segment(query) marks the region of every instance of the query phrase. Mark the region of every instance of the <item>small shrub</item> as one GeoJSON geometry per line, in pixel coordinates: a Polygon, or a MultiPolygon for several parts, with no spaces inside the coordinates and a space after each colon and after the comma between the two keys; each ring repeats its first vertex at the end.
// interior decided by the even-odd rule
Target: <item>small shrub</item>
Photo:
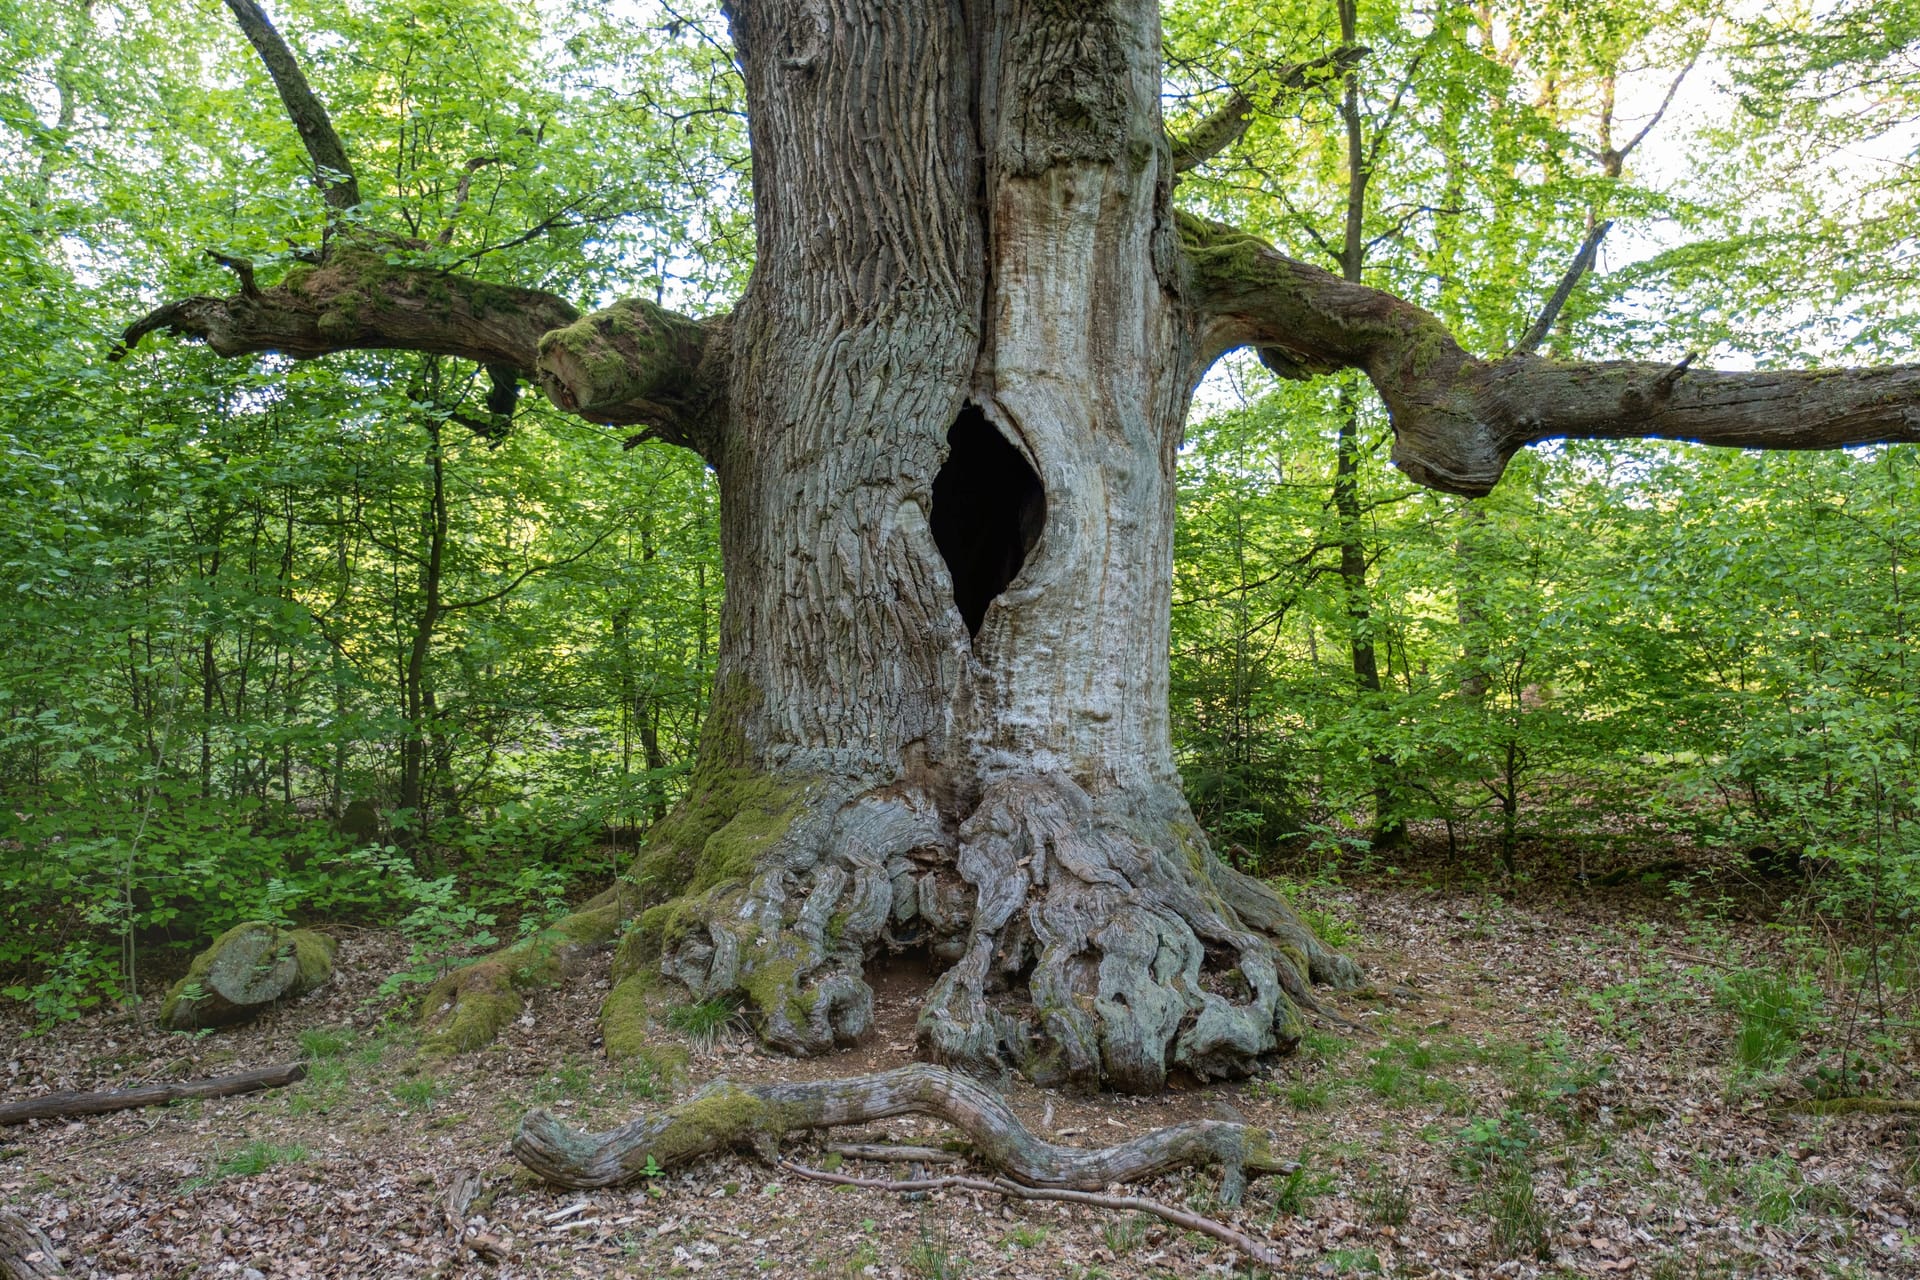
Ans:
{"type": "Polygon", "coordinates": [[[1551,1256],[1551,1237],[1554,1224],[1551,1215],[1537,1200],[1531,1166],[1522,1163],[1510,1165],[1489,1194],[1486,1209],[1491,1225],[1491,1243],[1497,1255],[1505,1259],[1545,1259],[1551,1256]]]}
{"type": "Polygon", "coordinates": [[[225,1156],[216,1156],[215,1163],[209,1172],[184,1184],[189,1189],[204,1186],[227,1178],[255,1176],[273,1167],[304,1160],[309,1152],[300,1144],[275,1144],[259,1139],[225,1156]]]}
{"type": "Polygon", "coordinates": [[[1740,970],[1728,976],[1721,986],[1720,1000],[1732,1009],[1739,1023],[1734,1042],[1734,1058],[1741,1068],[1752,1072],[1770,1069],[1794,1053],[1816,1019],[1821,997],[1817,987],[1800,977],[1753,970],[1740,970]]]}
{"type": "Polygon", "coordinates": [[[1457,1147],[1453,1155],[1453,1164],[1458,1171],[1476,1177],[1484,1177],[1509,1166],[1524,1165],[1537,1138],[1536,1131],[1523,1113],[1510,1108],[1499,1117],[1479,1117],[1469,1121],[1456,1135],[1457,1147]]]}

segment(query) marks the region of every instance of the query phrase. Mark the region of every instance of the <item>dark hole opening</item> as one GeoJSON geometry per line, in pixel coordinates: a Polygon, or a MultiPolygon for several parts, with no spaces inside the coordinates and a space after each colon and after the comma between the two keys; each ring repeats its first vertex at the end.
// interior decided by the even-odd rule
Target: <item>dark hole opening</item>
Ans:
{"type": "Polygon", "coordinates": [[[1018,450],[1002,436],[975,405],[966,404],[949,432],[950,456],[935,477],[932,488],[931,530],[952,575],[956,602],[971,635],[977,635],[990,602],[1012,582],[1039,537],[1045,518],[1045,497],[1041,480],[1018,450]]]}

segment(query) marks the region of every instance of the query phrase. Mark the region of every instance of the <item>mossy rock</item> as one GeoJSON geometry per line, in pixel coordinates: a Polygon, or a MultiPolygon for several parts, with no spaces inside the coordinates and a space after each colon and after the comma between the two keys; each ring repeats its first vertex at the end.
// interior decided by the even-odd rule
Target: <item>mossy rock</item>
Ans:
{"type": "Polygon", "coordinates": [[[332,976],[335,940],[307,930],[284,930],[265,922],[245,922],[225,932],[193,960],[187,974],[170,988],[159,1012],[160,1025],[169,1030],[190,1030],[231,1025],[249,1020],[273,1004],[305,995],[325,984],[332,976]]]}

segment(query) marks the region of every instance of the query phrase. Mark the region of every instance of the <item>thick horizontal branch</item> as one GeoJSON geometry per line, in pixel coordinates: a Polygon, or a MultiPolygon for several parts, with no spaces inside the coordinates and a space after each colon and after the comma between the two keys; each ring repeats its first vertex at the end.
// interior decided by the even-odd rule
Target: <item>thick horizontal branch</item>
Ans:
{"type": "Polygon", "coordinates": [[[559,408],[599,422],[624,425],[641,423],[698,422],[713,417],[725,392],[732,339],[726,317],[695,321],[640,299],[627,299],[544,334],[538,344],[538,378],[545,393],[559,408]]]}
{"type": "Polygon", "coordinates": [[[867,1076],[804,1082],[746,1085],[718,1082],[691,1100],[601,1134],[572,1131],[543,1109],[528,1113],[511,1145],[516,1158],[541,1177],[571,1188],[612,1186],[641,1177],[649,1166],[666,1170],[713,1152],[749,1147],[772,1160],[780,1137],[794,1131],[857,1124],[911,1113],[934,1115],[959,1128],[969,1138],[974,1156],[1023,1185],[1096,1191],[1186,1166],[1211,1165],[1221,1169],[1223,1196],[1236,1201],[1248,1174],[1284,1173],[1298,1166],[1271,1155],[1269,1135],[1257,1128],[1224,1121],[1191,1121],[1168,1126],[1108,1148],[1090,1149],[1050,1144],[1032,1135],[999,1094],[969,1076],[935,1066],[919,1064],[867,1076]]]}
{"type": "Polygon", "coordinates": [[[302,360],[348,350],[408,350],[469,359],[486,365],[495,387],[488,405],[511,405],[512,378],[538,380],[561,408],[599,422],[650,425],[661,439],[705,450],[703,443],[724,401],[727,344],[724,319],[696,322],[645,303],[625,304],[583,319],[572,305],[553,294],[392,263],[374,249],[337,245],[319,265],[297,265],[278,286],[258,288],[248,263],[223,260],[241,278],[241,293],[225,298],[200,295],[165,304],[130,326],[112,357],[119,360],[148,334],[161,331],[204,341],[222,357],[275,351],[302,360]],[[549,352],[554,354],[555,371],[547,371],[549,352]]]}
{"type": "Polygon", "coordinates": [[[272,351],[303,360],[351,349],[399,349],[434,353],[511,366],[527,377],[534,375],[539,337],[549,330],[572,323],[580,314],[566,301],[542,291],[498,285],[424,269],[392,265],[373,251],[339,248],[320,265],[296,265],[281,284],[265,290],[251,287],[251,269],[240,273],[244,290],[234,297],[195,296],[164,305],[129,327],[114,358],[124,355],[149,333],[161,331],[205,341],[216,353],[228,357],[272,351]]]}
{"type": "Polygon", "coordinates": [[[1364,370],[1386,403],[1395,432],[1394,460],[1415,482],[1474,497],[1490,491],[1517,449],[1549,439],[1661,438],[1747,448],[1819,449],[1920,440],[1920,366],[1804,371],[1717,372],[1652,362],[1561,363],[1526,354],[1487,362],[1465,352],[1439,319],[1412,303],[1302,263],[1233,228],[1182,215],[1181,224],[1201,326],[1201,358],[1208,362],[1236,346],[1257,346],[1267,364],[1287,376],[1304,377],[1348,367],[1364,370]]]}

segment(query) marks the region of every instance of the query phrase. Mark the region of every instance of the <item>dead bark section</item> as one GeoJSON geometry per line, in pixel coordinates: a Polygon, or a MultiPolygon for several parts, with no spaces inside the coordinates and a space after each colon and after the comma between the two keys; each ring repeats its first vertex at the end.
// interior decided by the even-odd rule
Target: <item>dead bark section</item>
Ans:
{"type": "Polygon", "coordinates": [[[20,1124],[32,1120],[97,1114],[160,1105],[183,1099],[225,1097],[294,1083],[304,1078],[307,1070],[301,1063],[290,1063],[209,1079],[151,1084],[123,1090],[103,1091],[64,1091],[0,1105],[0,1125],[20,1124]]]}
{"type": "Polygon", "coordinates": [[[13,1211],[0,1208],[0,1280],[62,1280],[68,1273],[62,1268],[52,1243],[32,1224],[13,1211]]]}
{"type": "Polygon", "coordinates": [[[1489,493],[1518,449],[1547,440],[1661,438],[1743,448],[1816,449],[1920,441],[1920,366],[1800,371],[1723,372],[1641,361],[1563,363],[1527,354],[1486,361],[1468,354],[1438,319],[1412,303],[1287,257],[1250,234],[1187,215],[1180,222],[1204,336],[1201,359],[1208,363],[1231,348],[1250,344],[1277,354],[1268,364],[1284,374],[1302,378],[1354,366],[1366,372],[1389,409],[1395,433],[1394,460],[1414,481],[1468,497],[1489,493]]]}
{"type": "Polygon", "coordinates": [[[686,1102],[604,1133],[586,1134],[569,1128],[544,1109],[529,1112],[511,1144],[516,1159],[547,1181],[579,1190],[617,1185],[721,1151],[748,1150],[777,1163],[779,1141],[792,1132],[859,1124],[909,1114],[931,1115],[952,1124],[964,1134],[972,1157],[1027,1187],[1097,1191],[1195,1165],[1219,1170],[1222,1201],[1237,1204],[1251,1176],[1291,1173],[1298,1164],[1275,1156],[1267,1132],[1230,1121],[1190,1121],[1164,1127],[1107,1148],[1082,1148],[1048,1143],[1032,1133],[997,1092],[967,1075],[931,1065],[914,1065],[865,1076],[807,1082],[737,1085],[719,1080],[686,1102]]]}

